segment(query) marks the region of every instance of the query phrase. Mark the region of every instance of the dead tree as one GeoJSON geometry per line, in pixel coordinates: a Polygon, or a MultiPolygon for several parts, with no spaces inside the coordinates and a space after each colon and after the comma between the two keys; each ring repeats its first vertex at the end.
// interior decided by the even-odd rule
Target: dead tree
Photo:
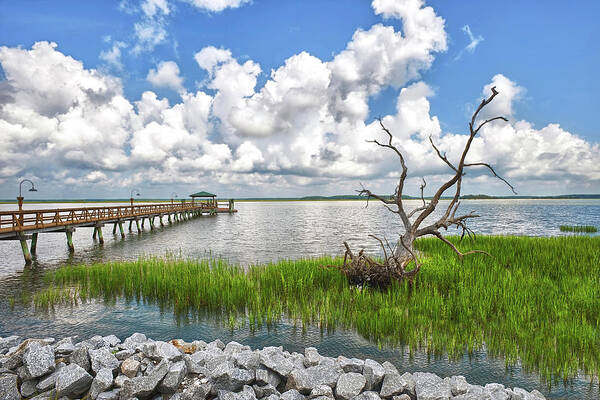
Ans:
{"type": "Polygon", "coordinates": [[[403,154],[393,143],[393,135],[384,125],[381,119],[378,120],[382,130],[386,133],[388,141],[383,143],[376,140],[368,141],[379,146],[392,150],[398,156],[401,168],[400,178],[393,195],[389,196],[378,195],[363,187],[358,193],[367,197],[367,201],[372,198],[381,201],[390,212],[398,215],[404,227],[405,232],[401,234],[394,248],[373,235],[369,235],[379,241],[384,253],[383,263],[366,255],[362,249],[356,256],[350,249],[345,241],[346,250],[343,269],[352,282],[359,284],[369,284],[377,286],[387,285],[392,279],[400,281],[404,279],[413,280],[421,268],[413,243],[417,238],[428,235],[435,236],[451,248],[461,259],[468,254],[479,253],[488,254],[480,249],[463,253],[451,242],[443,236],[440,230],[456,227],[462,230],[461,240],[465,235],[471,236],[473,232],[467,225],[467,221],[480,216],[473,212],[463,215],[456,215],[460,202],[462,180],[467,167],[484,167],[490,170],[493,175],[508,185],[516,195],[514,187],[507,181],[498,175],[490,164],[483,162],[467,163],[466,159],[474,138],[484,126],[494,121],[501,120],[508,122],[506,118],[499,116],[487,119],[475,125],[477,118],[482,109],[492,101],[498,93],[494,86],[488,98],[482,100],[472,116],[469,126],[470,133],[457,166],[447,158],[446,153],[441,153],[430,136],[430,142],[437,156],[455,173],[450,179],[440,186],[429,201],[425,201],[424,192],[426,185],[424,178],[420,188],[422,205],[409,211],[405,207],[402,196],[408,171],[403,154]],[[454,195],[442,216],[434,222],[423,226],[424,220],[434,212],[443,194],[454,186],[454,195]],[[410,262],[414,260],[414,268],[408,269],[410,262]]]}

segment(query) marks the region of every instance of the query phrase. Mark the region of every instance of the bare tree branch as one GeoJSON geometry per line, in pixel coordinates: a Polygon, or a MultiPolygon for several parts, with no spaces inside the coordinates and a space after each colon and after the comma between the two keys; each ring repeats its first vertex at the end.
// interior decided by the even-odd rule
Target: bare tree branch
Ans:
{"type": "Polygon", "coordinates": [[[506,122],[508,122],[508,119],[504,117],[500,116],[499,116],[492,118],[488,119],[483,122],[475,129],[475,133],[478,133],[481,128],[485,125],[493,121],[498,120],[502,120],[506,122]]]}
{"type": "Polygon", "coordinates": [[[422,183],[420,187],[421,199],[423,203],[423,207],[418,207],[409,212],[407,216],[410,218],[417,212],[424,210],[427,206],[426,202],[424,198],[424,189],[427,185],[425,180],[426,179],[422,178],[422,183]]]}
{"type": "Polygon", "coordinates": [[[447,164],[450,168],[456,172],[457,172],[457,168],[453,166],[447,158],[445,153],[442,155],[441,153],[434,143],[432,138],[433,137],[429,136],[429,140],[432,146],[436,152],[439,158],[447,164]]]}
{"type": "Polygon", "coordinates": [[[472,254],[484,254],[490,257],[492,257],[489,253],[482,250],[472,250],[465,253],[460,252],[453,243],[452,243],[448,240],[440,233],[436,231],[434,234],[437,237],[446,244],[458,255],[461,260],[467,255],[472,254]]]}
{"type": "Polygon", "coordinates": [[[400,216],[406,230],[399,238],[393,250],[385,237],[385,242],[374,235],[368,235],[377,240],[383,250],[385,259],[381,262],[366,255],[363,248],[356,256],[350,250],[348,244],[344,242],[346,249],[343,269],[353,282],[381,285],[387,283],[391,280],[413,279],[421,268],[413,243],[419,236],[432,235],[438,238],[452,249],[460,259],[469,254],[490,254],[481,250],[473,250],[463,253],[450,241],[443,236],[441,231],[453,227],[462,230],[460,241],[466,236],[475,238],[475,233],[467,225],[467,221],[480,216],[474,212],[468,214],[456,216],[460,203],[460,198],[465,168],[480,166],[488,168],[495,177],[503,181],[516,194],[514,187],[507,181],[498,175],[491,165],[485,162],[469,163],[465,161],[475,137],[484,126],[495,121],[509,121],[501,116],[490,118],[474,126],[482,109],[499,94],[494,86],[489,96],[483,99],[473,114],[469,124],[469,133],[457,165],[450,162],[446,154],[441,152],[430,136],[429,140],[438,157],[455,173],[437,189],[429,201],[425,201],[424,190],[427,184],[423,178],[420,190],[422,205],[407,213],[402,202],[403,190],[407,175],[407,169],[403,154],[393,143],[393,135],[385,126],[381,118],[378,119],[381,129],[387,134],[387,143],[376,140],[368,141],[379,146],[393,150],[399,158],[402,170],[394,194],[390,197],[377,195],[362,186],[358,193],[367,197],[367,206],[370,197],[381,201],[388,210],[400,216]],[[454,191],[454,195],[439,219],[425,227],[420,227],[427,217],[431,215],[438,205],[443,194],[452,187],[454,191]],[[406,269],[413,260],[415,264],[415,268],[407,272],[406,269]],[[417,214],[414,223],[409,219],[417,214]],[[397,210],[391,208],[395,203],[397,210]]]}
{"type": "Polygon", "coordinates": [[[481,162],[477,162],[479,163],[474,163],[464,164],[465,167],[478,166],[484,166],[488,168],[493,174],[495,177],[502,181],[507,185],[509,186],[512,191],[516,196],[517,193],[514,187],[507,181],[503,178],[497,174],[490,164],[485,163],[481,162]]]}

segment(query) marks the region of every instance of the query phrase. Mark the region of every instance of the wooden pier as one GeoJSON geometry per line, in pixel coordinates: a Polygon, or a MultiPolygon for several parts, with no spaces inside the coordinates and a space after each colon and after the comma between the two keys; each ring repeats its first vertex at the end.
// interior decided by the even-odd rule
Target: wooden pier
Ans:
{"type": "Polygon", "coordinates": [[[93,238],[98,240],[101,245],[104,241],[102,228],[107,224],[113,224],[112,233],[125,237],[124,224],[128,222],[128,231],[135,229],[138,233],[142,233],[146,220],[151,230],[155,228],[157,222],[162,226],[169,223],[186,220],[204,215],[215,215],[221,213],[236,213],[233,200],[223,201],[213,199],[201,201],[143,204],[118,206],[48,209],[12,211],[0,211],[0,240],[20,240],[21,246],[26,264],[30,264],[36,252],[38,233],[65,233],[69,251],[74,252],[72,235],[78,227],[93,227],[93,238]]]}

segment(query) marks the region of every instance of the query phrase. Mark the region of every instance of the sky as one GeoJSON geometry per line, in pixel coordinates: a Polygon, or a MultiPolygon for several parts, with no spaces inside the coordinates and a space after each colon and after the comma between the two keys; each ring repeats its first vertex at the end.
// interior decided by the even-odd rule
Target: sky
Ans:
{"type": "MultiPolygon", "coordinates": [[[[456,163],[466,141],[471,113],[495,85],[499,93],[482,116],[502,115],[510,121],[489,123],[477,136],[466,161],[489,163],[523,195],[600,193],[600,130],[595,120],[600,106],[597,67],[600,63],[600,4],[596,1],[545,1],[543,7],[534,2],[506,1],[454,2],[439,0],[113,0],[38,0],[16,1],[0,0],[0,198],[16,197],[21,179],[32,179],[39,190],[26,198],[127,198],[135,188],[146,198],[169,198],[173,191],[181,197],[203,189],[224,197],[274,197],[351,194],[363,186],[381,194],[392,194],[401,170],[396,155],[367,141],[385,139],[377,118],[394,134],[394,142],[405,156],[409,174],[404,194],[417,195],[422,177],[427,181],[426,195],[431,194],[452,172],[435,154],[429,138],[456,163]]],[[[462,194],[512,195],[509,188],[483,168],[472,167],[465,174],[462,194]]]]}

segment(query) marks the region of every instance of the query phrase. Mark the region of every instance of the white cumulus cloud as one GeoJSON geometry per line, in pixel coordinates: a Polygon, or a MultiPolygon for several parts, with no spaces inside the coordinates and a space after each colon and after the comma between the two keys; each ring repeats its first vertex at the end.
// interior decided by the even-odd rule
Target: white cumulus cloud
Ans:
{"type": "Polygon", "coordinates": [[[178,65],[173,61],[162,61],[157,65],[156,69],[150,69],[147,75],[147,80],[155,87],[166,87],[181,93],[185,91],[183,87],[183,79],[180,75],[180,71],[178,65]]]}

